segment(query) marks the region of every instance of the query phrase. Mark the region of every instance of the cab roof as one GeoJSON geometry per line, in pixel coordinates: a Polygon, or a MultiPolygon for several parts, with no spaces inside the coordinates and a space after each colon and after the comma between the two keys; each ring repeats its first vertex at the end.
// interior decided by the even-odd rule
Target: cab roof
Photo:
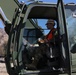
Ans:
{"type": "Polygon", "coordinates": [[[56,4],[30,4],[28,8],[29,10],[30,8],[29,12],[30,10],[28,17],[28,18],[32,18],[43,19],[47,19],[52,18],[53,19],[57,19],[57,8],[56,4]]]}

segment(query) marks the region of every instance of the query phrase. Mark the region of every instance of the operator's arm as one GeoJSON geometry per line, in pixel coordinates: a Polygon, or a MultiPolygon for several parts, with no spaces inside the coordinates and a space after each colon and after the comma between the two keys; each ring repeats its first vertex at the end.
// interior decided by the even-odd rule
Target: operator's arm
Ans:
{"type": "Polygon", "coordinates": [[[54,30],[50,31],[45,37],[44,39],[40,39],[42,38],[38,39],[38,42],[43,43],[48,43],[53,40],[54,36],[55,37],[56,34],[57,36],[57,32],[55,28],[54,30]]]}

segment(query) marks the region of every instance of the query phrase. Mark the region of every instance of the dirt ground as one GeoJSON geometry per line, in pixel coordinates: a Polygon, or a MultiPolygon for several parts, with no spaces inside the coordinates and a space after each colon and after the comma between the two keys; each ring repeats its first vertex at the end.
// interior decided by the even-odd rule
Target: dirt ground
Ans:
{"type": "Polygon", "coordinates": [[[6,70],[6,65],[5,67],[4,59],[2,58],[0,58],[0,75],[8,75],[8,74],[6,70]]]}

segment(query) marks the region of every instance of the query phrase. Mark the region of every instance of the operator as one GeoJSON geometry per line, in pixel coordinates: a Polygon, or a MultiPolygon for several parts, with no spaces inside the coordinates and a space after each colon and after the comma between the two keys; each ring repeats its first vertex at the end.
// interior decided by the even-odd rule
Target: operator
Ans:
{"type": "MultiPolygon", "coordinates": [[[[34,59],[33,59],[31,64],[25,64],[26,68],[29,69],[37,69],[37,65],[39,61],[39,59],[43,57],[44,53],[46,55],[48,48],[50,43],[53,39],[57,29],[55,27],[54,29],[55,23],[53,19],[48,19],[47,23],[46,24],[47,29],[49,29],[50,30],[48,34],[46,35],[44,39],[40,39],[37,41],[41,43],[41,45],[39,47],[35,48],[34,52],[35,50],[34,55],[34,59]]],[[[53,42],[53,44],[54,44],[54,43],[53,42]]]]}

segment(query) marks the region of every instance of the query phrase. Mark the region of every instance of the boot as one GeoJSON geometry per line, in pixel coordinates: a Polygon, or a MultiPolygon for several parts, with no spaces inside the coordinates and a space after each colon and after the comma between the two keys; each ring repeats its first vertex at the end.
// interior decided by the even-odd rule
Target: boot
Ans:
{"type": "Polygon", "coordinates": [[[34,59],[31,64],[25,64],[26,68],[26,69],[31,70],[36,70],[37,69],[37,65],[39,60],[39,58],[36,54],[34,58],[34,59]]]}

